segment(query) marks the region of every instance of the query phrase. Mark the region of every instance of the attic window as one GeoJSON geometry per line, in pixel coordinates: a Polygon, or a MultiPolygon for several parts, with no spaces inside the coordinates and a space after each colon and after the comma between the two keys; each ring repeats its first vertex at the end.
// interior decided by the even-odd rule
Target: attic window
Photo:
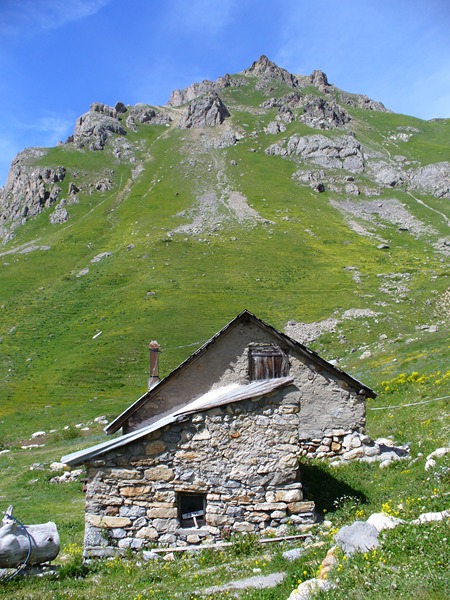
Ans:
{"type": "Polygon", "coordinates": [[[249,347],[249,377],[251,381],[258,380],[280,378],[289,375],[289,366],[288,355],[279,346],[272,344],[262,344],[260,345],[254,345],[249,347]]]}
{"type": "Polygon", "coordinates": [[[206,500],[206,494],[200,494],[180,493],[178,498],[179,502],[179,512],[180,524],[182,528],[197,528],[205,524],[206,500]]]}

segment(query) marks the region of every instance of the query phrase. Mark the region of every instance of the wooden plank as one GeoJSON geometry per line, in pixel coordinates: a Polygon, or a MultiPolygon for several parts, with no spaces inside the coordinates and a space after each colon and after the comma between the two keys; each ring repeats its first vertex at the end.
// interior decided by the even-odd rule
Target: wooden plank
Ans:
{"type": "MultiPolygon", "coordinates": [[[[217,549],[219,550],[223,548],[232,546],[233,542],[219,542],[215,544],[204,544],[163,548],[152,548],[152,552],[159,553],[182,552],[195,550],[200,551],[206,549],[217,549]]],[[[262,544],[276,542],[287,541],[297,539],[305,539],[310,538],[312,534],[306,533],[302,534],[272,538],[264,538],[258,541],[262,544]]]]}

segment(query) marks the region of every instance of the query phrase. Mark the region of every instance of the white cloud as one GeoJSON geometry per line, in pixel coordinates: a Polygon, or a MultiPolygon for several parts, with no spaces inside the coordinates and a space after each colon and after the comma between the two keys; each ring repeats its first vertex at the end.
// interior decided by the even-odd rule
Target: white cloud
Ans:
{"type": "Polygon", "coordinates": [[[170,18],[172,27],[181,29],[185,33],[200,33],[206,37],[215,35],[221,30],[227,27],[232,19],[233,8],[237,5],[238,0],[223,0],[213,3],[209,0],[190,0],[190,3],[185,0],[175,0],[172,4],[170,18]]]}
{"type": "Polygon", "coordinates": [[[31,31],[55,29],[69,22],[74,21],[93,15],[107,5],[112,0],[19,0],[4,0],[0,8],[0,33],[7,35],[16,35],[27,29],[31,31]]]}
{"type": "Polygon", "coordinates": [[[39,119],[34,127],[37,131],[41,132],[46,140],[46,144],[51,146],[56,144],[60,141],[65,139],[73,129],[74,125],[73,119],[65,118],[58,116],[47,116],[39,119]]]}
{"type": "Polygon", "coordinates": [[[58,142],[63,141],[73,132],[75,120],[71,114],[64,115],[49,113],[37,117],[31,121],[25,118],[21,118],[17,115],[10,115],[7,124],[3,125],[3,134],[0,138],[0,187],[4,184],[11,163],[15,156],[25,148],[30,146],[47,147],[54,147],[58,142]]]}

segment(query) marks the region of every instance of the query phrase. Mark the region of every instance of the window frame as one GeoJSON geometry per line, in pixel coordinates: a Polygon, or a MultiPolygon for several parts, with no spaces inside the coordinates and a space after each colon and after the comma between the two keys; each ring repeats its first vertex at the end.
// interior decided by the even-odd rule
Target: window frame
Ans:
{"type": "Polygon", "coordinates": [[[249,346],[248,351],[248,361],[249,381],[255,381],[267,379],[275,379],[285,377],[289,375],[289,356],[287,351],[277,344],[273,343],[254,343],[249,346]]]}

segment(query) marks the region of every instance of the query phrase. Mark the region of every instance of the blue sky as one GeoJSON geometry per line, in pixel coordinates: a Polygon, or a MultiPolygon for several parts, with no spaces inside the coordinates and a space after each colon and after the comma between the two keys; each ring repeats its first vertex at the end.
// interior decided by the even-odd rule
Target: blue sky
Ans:
{"type": "Polygon", "coordinates": [[[330,82],[347,91],[362,93],[382,102],[391,110],[425,119],[450,116],[450,0],[92,0],[0,0],[0,186],[4,184],[11,160],[23,148],[33,146],[52,146],[72,133],[76,118],[86,112],[92,102],[166,104],[172,89],[184,87],[194,82],[240,71],[247,67],[262,54],[293,73],[308,74],[317,68],[325,71],[330,82]]]}

